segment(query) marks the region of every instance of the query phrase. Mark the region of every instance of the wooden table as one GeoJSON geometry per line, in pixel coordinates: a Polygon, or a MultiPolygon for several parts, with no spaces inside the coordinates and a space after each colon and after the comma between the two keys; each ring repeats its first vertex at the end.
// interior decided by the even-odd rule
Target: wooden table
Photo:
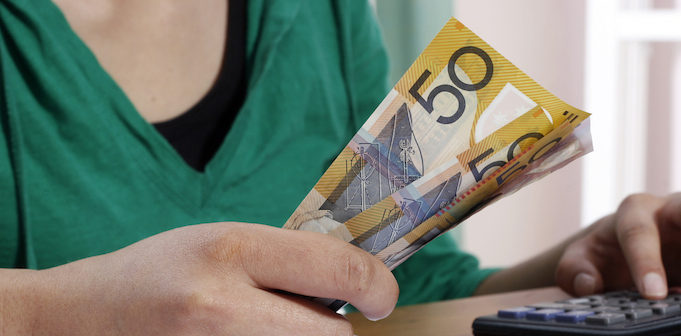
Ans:
{"type": "Polygon", "coordinates": [[[359,336],[368,336],[389,335],[393,336],[408,335],[426,336],[431,335],[443,335],[468,336],[472,335],[472,323],[475,318],[482,315],[495,314],[499,309],[541,302],[561,300],[571,297],[556,287],[482,296],[455,300],[396,308],[394,312],[387,318],[380,321],[372,322],[366,319],[359,313],[348,314],[347,317],[353,325],[355,334],[359,336]]]}

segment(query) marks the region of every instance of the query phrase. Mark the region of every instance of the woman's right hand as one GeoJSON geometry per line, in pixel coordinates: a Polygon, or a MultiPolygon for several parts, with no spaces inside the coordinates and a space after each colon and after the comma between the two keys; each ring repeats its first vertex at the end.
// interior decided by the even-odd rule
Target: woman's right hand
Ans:
{"type": "Polygon", "coordinates": [[[0,334],[5,335],[234,335],[352,335],[352,327],[344,317],[307,299],[286,293],[339,299],[350,302],[368,318],[379,319],[388,316],[396,304],[399,290],[392,273],[375,257],[341,240],[317,233],[281,229],[262,225],[235,223],[215,223],[178,228],[151,237],[112,253],[88,258],[45,270],[0,270],[0,334]]]}

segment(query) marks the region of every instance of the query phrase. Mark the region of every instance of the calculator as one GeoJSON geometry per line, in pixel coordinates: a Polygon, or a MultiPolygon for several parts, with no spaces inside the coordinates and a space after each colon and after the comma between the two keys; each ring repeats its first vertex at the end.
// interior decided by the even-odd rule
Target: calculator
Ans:
{"type": "Polygon", "coordinates": [[[641,335],[662,336],[681,335],[681,295],[679,291],[671,292],[664,300],[645,300],[637,291],[621,291],[551,302],[545,302],[519,307],[515,307],[499,310],[497,314],[478,317],[473,323],[473,334],[477,336],[520,335],[542,336],[581,335],[641,335]]]}

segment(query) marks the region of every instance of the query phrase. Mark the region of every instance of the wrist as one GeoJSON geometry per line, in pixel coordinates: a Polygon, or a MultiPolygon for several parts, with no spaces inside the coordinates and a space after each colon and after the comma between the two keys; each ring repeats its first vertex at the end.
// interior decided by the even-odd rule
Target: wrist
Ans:
{"type": "Polygon", "coordinates": [[[0,269],[0,335],[51,335],[55,334],[84,335],[100,334],[103,329],[102,309],[105,309],[104,305],[96,303],[98,290],[87,275],[88,258],[80,261],[45,270],[5,269],[0,269]]]}
{"type": "Polygon", "coordinates": [[[39,271],[20,269],[0,269],[0,335],[31,335],[35,334],[35,322],[38,311],[41,306],[40,298],[43,296],[40,293],[44,290],[37,279],[39,271]]]}

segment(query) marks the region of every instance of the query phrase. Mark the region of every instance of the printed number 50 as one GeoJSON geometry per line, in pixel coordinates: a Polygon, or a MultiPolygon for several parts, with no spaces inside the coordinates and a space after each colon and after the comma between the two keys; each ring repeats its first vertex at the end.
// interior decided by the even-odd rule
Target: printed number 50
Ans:
{"type": "Polygon", "coordinates": [[[464,96],[460,90],[471,91],[476,91],[486,86],[492,78],[493,74],[493,64],[491,59],[485,51],[479,48],[471,46],[467,46],[459,49],[452,54],[448,63],[448,70],[449,78],[455,86],[444,84],[438,86],[433,89],[428,96],[427,100],[422,97],[418,91],[425,82],[430,77],[431,73],[427,68],[409,90],[409,92],[424,108],[429,113],[433,113],[433,102],[435,97],[442,92],[448,92],[456,97],[458,101],[458,109],[452,116],[442,116],[438,117],[437,122],[443,124],[450,124],[456,122],[463,114],[466,108],[464,96]],[[456,61],[463,55],[469,53],[476,54],[484,61],[486,69],[485,75],[483,79],[477,83],[473,84],[465,83],[458,78],[455,70],[456,61]]]}

